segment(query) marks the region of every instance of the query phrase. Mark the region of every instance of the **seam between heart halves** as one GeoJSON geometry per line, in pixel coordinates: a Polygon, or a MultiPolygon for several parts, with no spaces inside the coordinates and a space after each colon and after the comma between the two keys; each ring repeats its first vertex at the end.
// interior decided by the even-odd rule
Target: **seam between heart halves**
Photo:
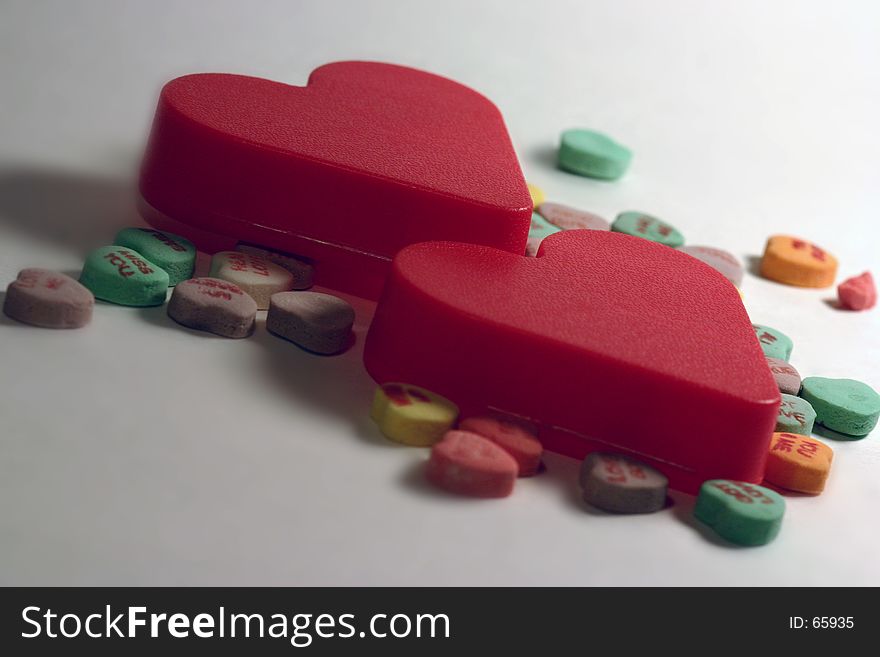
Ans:
{"type": "MultiPolygon", "coordinates": [[[[344,250],[353,253],[373,258],[390,264],[392,258],[367,251],[360,250],[353,247],[319,239],[304,235],[287,231],[250,221],[247,222],[235,217],[223,213],[215,212],[211,213],[231,223],[253,227],[270,232],[293,237],[307,241],[344,250]]],[[[227,235],[225,231],[222,235],[237,239],[234,235],[227,235]]],[[[211,229],[194,226],[202,230],[208,231],[211,229]]],[[[172,217],[168,217],[174,221],[179,221],[172,217]]],[[[161,212],[150,205],[156,212],[161,212]]],[[[145,203],[149,204],[149,202],[143,199],[145,203]]]]}
{"type": "MultiPolygon", "coordinates": [[[[362,255],[390,263],[392,259],[389,257],[358,249],[346,245],[340,244],[278,229],[253,222],[247,222],[247,224],[267,231],[291,236],[311,242],[336,248],[360,255],[362,255]]],[[[239,223],[245,223],[240,220],[226,216],[228,220],[239,223]]]]}
{"type": "Polygon", "coordinates": [[[690,473],[695,473],[696,470],[675,462],[664,459],[642,452],[633,449],[629,447],[625,447],[609,441],[596,438],[568,428],[543,422],[535,418],[516,413],[492,406],[487,406],[488,409],[494,411],[524,420],[529,423],[572,434],[587,441],[599,443],[618,449],[644,457],[651,460],[669,465],[690,473]]]}

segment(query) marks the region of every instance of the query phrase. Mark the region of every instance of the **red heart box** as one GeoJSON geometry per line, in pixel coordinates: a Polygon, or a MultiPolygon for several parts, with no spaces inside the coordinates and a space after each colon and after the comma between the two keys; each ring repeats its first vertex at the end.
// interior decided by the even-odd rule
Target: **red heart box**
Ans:
{"type": "Polygon", "coordinates": [[[643,239],[610,232],[574,230],[546,237],[536,258],[521,257],[483,246],[435,242],[409,246],[397,255],[367,338],[364,357],[367,370],[378,382],[401,381],[424,387],[457,402],[464,417],[492,410],[507,412],[537,424],[544,447],[578,458],[595,449],[627,453],[666,472],[671,486],[693,493],[703,481],[714,477],[760,482],[781,398],[736,288],[717,271],[686,254],[643,239]]]}
{"type": "Polygon", "coordinates": [[[224,74],[196,74],[172,80],[162,90],[140,179],[143,212],[148,222],[191,238],[204,250],[228,249],[233,241],[245,241],[303,256],[316,261],[316,282],[376,299],[394,254],[407,244],[436,239],[463,241],[524,253],[531,214],[531,200],[501,115],[489,99],[454,81],[409,68],[371,62],[344,62],[325,65],[313,71],[305,88],[256,78],[224,74]]]}

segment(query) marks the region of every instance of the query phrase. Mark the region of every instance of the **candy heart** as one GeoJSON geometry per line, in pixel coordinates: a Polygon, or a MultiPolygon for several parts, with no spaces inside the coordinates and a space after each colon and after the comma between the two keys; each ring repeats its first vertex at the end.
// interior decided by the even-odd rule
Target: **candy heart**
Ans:
{"type": "Polygon", "coordinates": [[[766,465],[765,480],[782,488],[810,494],[822,493],[830,470],[833,454],[831,448],[819,441],[809,437],[792,433],[778,432],[773,435],[766,465]]]}
{"type": "Polygon", "coordinates": [[[565,231],[545,238],[536,258],[521,257],[486,247],[445,242],[413,245],[401,251],[395,260],[365,344],[365,366],[378,383],[401,379],[429,389],[457,403],[465,416],[495,410],[536,422],[545,447],[580,459],[591,450],[624,451],[668,475],[672,487],[694,491],[703,480],[719,476],[759,482],[781,398],[736,290],[724,278],[686,254],[643,239],[604,231],[565,231]]]}
{"type": "Polygon", "coordinates": [[[211,262],[210,275],[233,283],[238,286],[256,302],[259,309],[264,310],[269,308],[272,294],[293,289],[294,277],[290,271],[261,256],[235,251],[215,253],[211,262]]]}
{"type": "Polygon", "coordinates": [[[252,333],[258,308],[255,301],[238,286],[228,281],[207,277],[184,280],[176,286],[167,307],[167,314],[181,325],[231,338],[244,338],[252,333]]]}
{"type": "Polygon", "coordinates": [[[810,436],[816,417],[816,413],[809,402],[797,396],[783,393],[777,417],[776,432],[786,432],[810,436]]]}
{"type": "Polygon", "coordinates": [[[93,293],[96,298],[118,304],[130,306],[153,306],[165,304],[169,280],[168,273],[147,260],[139,253],[132,249],[114,245],[110,245],[93,250],[88,255],[84,263],[79,282],[93,293]]]}
{"type": "Polygon", "coordinates": [[[880,395],[865,383],[851,379],[837,379],[821,377],[808,377],[802,381],[801,396],[815,409],[817,422],[834,431],[857,437],[868,435],[877,424],[880,417],[880,395]]]}
{"type": "Polygon", "coordinates": [[[561,230],[561,229],[546,221],[542,216],[535,212],[532,216],[528,238],[526,253],[532,256],[536,255],[541,242],[544,238],[561,230]]]}
{"type": "Polygon", "coordinates": [[[49,270],[36,268],[28,268],[19,272],[16,280],[9,284],[4,301],[3,310],[6,315],[24,323],[47,328],[79,328],[89,323],[92,317],[95,300],[93,295],[88,289],[67,275],[49,270]]]}
{"type": "Polygon", "coordinates": [[[176,235],[168,234],[156,230],[134,227],[129,227],[119,231],[114,239],[114,244],[132,249],[141,254],[145,259],[163,269],[169,275],[169,288],[191,277],[195,267],[196,255],[196,250],[192,243],[176,235]]]}
{"type": "Polygon", "coordinates": [[[684,237],[676,228],[653,216],[634,211],[621,212],[611,225],[611,230],[617,232],[639,237],[677,248],[684,244],[684,237]]]}
{"type": "Polygon", "coordinates": [[[840,307],[850,310],[864,310],[869,309],[875,306],[877,301],[877,292],[872,275],[869,271],[865,271],[861,275],[849,278],[843,281],[838,287],[838,298],[840,307]]]}
{"type": "Polygon", "coordinates": [[[723,480],[711,480],[704,483],[700,489],[694,512],[695,517],[715,530],[719,535],[735,544],[747,546],[763,545],[770,542],[778,535],[785,512],[785,501],[778,493],[762,486],[753,486],[746,482],[723,480]]]}
{"type": "Polygon", "coordinates": [[[518,471],[518,465],[514,458],[499,446],[483,436],[465,431],[449,431],[432,449],[430,458],[426,466],[426,478],[433,484],[450,492],[473,497],[500,498],[508,496],[513,490],[518,471]]]}
{"type": "Polygon", "coordinates": [[[793,347],[793,342],[789,337],[780,331],[771,327],[763,325],[753,324],[753,329],[760,345],[766,357],[771,358],[775,358],[786,362],[789,360],[793,347]]]}
{"type": "Polygon", "coordinates": [[[680,250],[698,259],[717,270],[735,285],[741,287],[744,271],[743,266],[734,255],[724,250],[713,247],[693,245],[679,247],[680,250]]]}
{"type": "Polygon", "coordinates": [[[801,378],[799,372],[791,365],[784,360],[779,358],[767,357],[767,363],[781,393],[785,393],[791,395],[797,395],[800,390],[801,384],[801,378]]]}
{"type": "Polygon", "coordinates": [[[532,476],[537,473],[541,463],[542,447],[532,430],[524,424],[511,422],[505,419],[489,416],[481,416],[464,419],[459,425],[460,430],[477,434],[483,436],[501,447],[517,461],[519,477],[532,476]]]}
{"type": "Polygon", "coordinates": [[[355,312],[348,302],[336,296],[317,292],[300,291],[296,292],[282,292],[272,295],[266,321],[266,327],[268,331],[314,353],[330,355],[342,352],[350,342],[352,325],[355,319],[355,312]]]}
{"type": "Polygon", "coordinates": [[[668,483],[666,477],[657,471],[634,460],[613,454],[594,452],[583,461],[579,478],[583,494],[584,501],[603,510],[615,513],[651,513],[662,509],[666,501],[668,483]]]}
{"type": "Polygon", "coordinates": [[[610,230],[610,223],[598,215],[557,203],[545,202],[536,207],[535,211],[549,223],[563,230],[581,229],[604,230],[610,230]]]}
{"type": "Polygon", "coordinates": [[[316,283],[376,298],[392,257],[402,246],[426,240],[448,239],[488,245],[523,254],[533,205],[500,113],[487,98],[451,80],[409,68],[370,62],[339,62],[313,70],[306,88],[261,79],[227,74],[197,74],[172,80],[162,89],[141,176],[142,212],[157,227],[184,234],[206,250],[232,249],[231,239],[210,240],[212,234],[249,242],[310,258],[316,262],[316,283]]]}

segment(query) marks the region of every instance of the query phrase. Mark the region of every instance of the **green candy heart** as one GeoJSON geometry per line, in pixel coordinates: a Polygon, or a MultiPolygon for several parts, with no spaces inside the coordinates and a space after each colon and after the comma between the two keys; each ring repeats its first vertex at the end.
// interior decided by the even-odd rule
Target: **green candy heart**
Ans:
{"type": "Polygon", "coordinates": [[[195,268],[196,248],[191,242],[180,236],[151,229],[130,227],[123,229],[117,233],[114,244],[127,247],[136,251],[143,255],[145,259],[167,272],[169,277],[169,286],[173,286],[182,281],[191,278],[195,268]]]}
{"type": "Polygon", "coordinates": [[[603,134],[585,129],[569,129],[562,133],[558,155],[558,165],[560,169],[583,176],[609,180],[614,180],[622,176],[627,169],[632,158],[632,152],[603,134]]]}
{"type": "Polygon", "coordinates": [[[807,400],[788,394],[781,394],[781,402],[774,432],[784,432],[810,436],[817,413],[807,400]]]}
{"type": "Polygon", "coordinates": [[[684,245],[684,237],[677,229],[655,217],[640,212],[628,211],[619,214],[611,226],[612,231],[618,232],[646,239],[676,248],[684,245]]]}
{"type": "Polygon", "coordinates": [[[817,415],[816,421],[828,428],[841,433],[853,436],[864,436],[871,432],[877,424],[880,413],[880,395],[865,383],[850,379],[836,379],[820,377],[808,377],[803,380],[800,396],[811,404],[817,415]]]}
{"type": "Polygon", "coordinates": [[[165,271],[147,260],[138,252],[128,248],[114,245],[102,247],[93,251],[87,256],[79,281],[92,292],[96,298],[122,305],[135,306],[149,306],[160,305],[165,302],[169,278],[165,271]]]}
{"type": "Polygon", "coordinates": [[[752,324],[756,336],[765,355],[767,357],[780,359],[787,362],[789,360],[793,347],[793,342],[788,336],[777,330],[764,325],[752,324]]]}
{"type": "Polygon", "coordinates": [[[782,497],[773,491],[759,485],[735,481],[718,479],[704,482],[699,492],[694,512],[695,517],[714,529],[719,535],[733,543],[746,546],[763,545],[773,540],[779,533],[785,510],[785,503],[782,497]]]}
{"type": "Polygon", "coordinates": [[[544,219],[541,215],[536,212],[532,213],[530,228],[528,237],[531,239],[537,239],[541,240],[546,237],[554,233],[562,231],[559,227],[555,226],[544,219]]]}

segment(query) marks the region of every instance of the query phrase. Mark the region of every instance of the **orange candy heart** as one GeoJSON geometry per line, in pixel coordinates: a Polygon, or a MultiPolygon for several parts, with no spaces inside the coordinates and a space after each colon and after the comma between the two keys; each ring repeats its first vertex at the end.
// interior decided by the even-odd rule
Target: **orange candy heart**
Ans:
{"type": "Polygon", "coordinates": [[[830,470],[833,453],[832,449],[823,443],[810,437],[791,433],[773,433],[765,469],[765,481],[785,489],[812,494],[822,493],[830,470]]]}
{"type": "Polygon", "coordinates": [[[766,245],[760,268],[761,275],[769,279],[789,285],[816,288],[824,288],[833,284],[837,270],[837,259],[823,249],[812,243],[796,237],[777,235],[769,238],[766,245]]]}

